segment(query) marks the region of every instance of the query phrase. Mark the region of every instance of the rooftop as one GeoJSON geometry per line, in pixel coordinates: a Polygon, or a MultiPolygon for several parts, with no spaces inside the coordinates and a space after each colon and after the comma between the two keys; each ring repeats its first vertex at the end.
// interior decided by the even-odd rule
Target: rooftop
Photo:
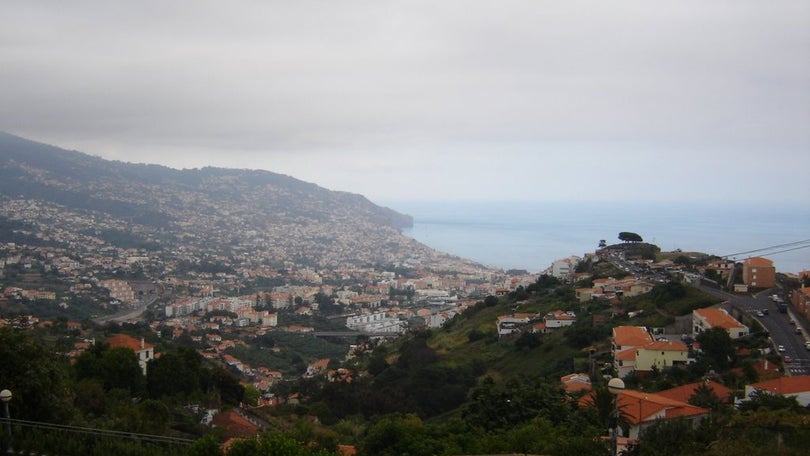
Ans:
{"type": "Polygon", "coordinates": [[[800,376],[781,377],[775,379],[752,384],[750,386],[756,389],[782,395],[793,394],[805,392],[810,392],[810,375],[802,375],[800,376]]]}
{"type": "Polygon", "coordinates": [[[744,325],[729,315],[725,310],[717,308],[705,308],[692,311],[702,318],[712,327],[719,327],[727,330],[733,328],[744,328],[744,325]]]}
{"type": "Polygon", "coordinates": [[[639,346],[646,345],[654,340],[645,327],[633,326],[618,326],[613,329],[614,343],[619,346],[639,346]]]}

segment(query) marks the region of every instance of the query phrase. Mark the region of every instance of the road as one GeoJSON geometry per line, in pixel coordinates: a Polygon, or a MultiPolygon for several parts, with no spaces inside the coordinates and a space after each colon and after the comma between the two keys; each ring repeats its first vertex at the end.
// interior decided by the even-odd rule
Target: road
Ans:
{"type": "Polygon", "coordinates": [[[773,291],[765,291],[753,296],[733,294],[706,286],[701,286],[702,290],[729,301],[737,307],[745,311],[760,322],[770,335],[774,350],[780,345],[784,346],[785,350],[781,355],[788,356],[792,359],[792,363],[785,364],[786,373],[790,375],[810,375],[810,352],[804,347],[807,340],[807,328],[803,328],[801,322],[793,317],[791,313],[779,313],[776,306],[768,297],[773,291]],[[757,312],[767,308],[769,314],[762,316],[757,316],[757,312]],[[796,327],[802,329],[802,334],[795,334],[796,327]]]}
{"type": "Polygon", "coordinates": [[[126,309],[116,313],[115,314],[97,318],[92,321],[98,324],[104,324],[111,321],[120,322],[131,320],[139,318],[149,306],[156,302],[157,298],[150,298],[149,300],[142,302],[135,303],[133,309],[126,309]]]}

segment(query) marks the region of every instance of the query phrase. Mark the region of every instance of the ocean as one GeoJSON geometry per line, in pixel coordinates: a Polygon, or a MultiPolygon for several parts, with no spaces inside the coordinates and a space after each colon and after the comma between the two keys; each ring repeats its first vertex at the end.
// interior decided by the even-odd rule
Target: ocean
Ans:
{"type": "Polygon", "coordinates": [[[647,242],[656,244],[664,251],[702,252],[722,256],[734,254],[733,258],[740,261],[751,256],[762,256],[772,260],[779,272],[797,272],[810,269],[810,207],[712,204],[660,203],[458,202],[399,202],[385,202],[387,207],[414,216],[414,228],[403,230],[405,234],[435,249],[500,269],[522,269],[533,273],[545,270],[557,259],[595,251],[600,240],[604,239],[609,244],[619,243],[618,232],[625,231],[637,233],[647,242]]]}

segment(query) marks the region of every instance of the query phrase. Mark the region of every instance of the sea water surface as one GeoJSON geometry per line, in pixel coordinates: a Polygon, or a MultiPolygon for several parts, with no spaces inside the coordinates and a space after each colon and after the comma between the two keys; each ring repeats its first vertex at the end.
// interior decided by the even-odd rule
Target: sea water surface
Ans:
{"type": "Polygon", "coordinates": [[[604,239],[609,244],[619,243],[618,232],[625,231],[637,233],[647,242],[656,244],[664,251],[702,252],[722,256],[731,255],[738,261],[753,256],[763,256],[772,260],[779,272],[797,272],[810,269],[810,207],[780,206],[681,203],[485,202],[386,202],[387,207],[414,216],[414,228],[403,230],[405,234],[437,250],[473,260],[488,266],[504,269],[521,269],[540,273],[558,259],[595,251],[600,240],[604,239]],[[806,241],[799,245],[786,245],[800,241],[806,241]],[[759,249],[767,249],[759,252],[744,253],[759,249]]]}

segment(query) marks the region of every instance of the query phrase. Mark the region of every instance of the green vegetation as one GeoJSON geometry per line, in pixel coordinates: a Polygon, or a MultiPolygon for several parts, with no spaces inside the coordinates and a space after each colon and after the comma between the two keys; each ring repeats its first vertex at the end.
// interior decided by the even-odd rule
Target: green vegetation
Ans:
{"type": "Polygon", "coordinates": [[[334,359],[341,359],[346,356],[346,345],[342,343],[332,343],[326,339],[305,334],[288,333],[280,331],[276,331],[261,337],[259,343],[246,346],[237,345],[226,352],[243,361],[256,366],[260,365],[283,372],[285,376],[298,375],[306,369],[306,360],[311,360],[327,358],[334,359]],[[283,347],[283,350],[273,350],[272,347],[283,347]]]}
{"type": "Polygon", "coordinates": [[[619,239],[624,242],[629,242],[638,243],[643,242],[643,238],[636,233],[630,232],[620,232],[618,236],[619,239]]]}
{"type": "MultiPolygon", "coordinates": [[[[594,375],[594,408],[582,407],[562,390],[559,377],[574,372],[599,372],[609,360],[609,334],[614,326],[632,324],[661,326],[694,309],[714,304],[716,299],[675,282],[657,285],[646,295],[614,301],[577,302],[571,286],[544,275],[537,282],[501,297],[488,296],[439,329],[417,331],[339,364],[345,354],[342,346],[309,336],[274,331],[256,339],[250,347],[237,346],[230,352],[245,362],[293,373],[302,371],[308,358],[332,358],[329,368],[348,367],[352,373],[350,381],[329,381],[319,376],[278,384],[275,393],[282,398],[295,393],[301,400],[269,409],[263,416],[275,430],[256,439],[233,443],[226,455],[335,455],[338,443],[355,445],[361,455],[560,454],[609,455],[606,433],[613,401],[600,375],[594,375]],[[495,326],[499,316],[517,313],[541,316],[556,310],[577,312],[576,324],[546,333],[526,331],[499,337],[495,326]]],[[[224,455],[218,446],[224,435],[199,425],[199,414],[185,406],[189,404],[227,409],[250,397],[253,403],[260,393],[251,387],[246,390],[225,367],[207,363],[194,349],[152,338],[164,348],[160,357],[151,362],[144,378],[129,350],[96,345],[70,365],[53,350],[66,328],[59,324],[35,337],[9,329],[0,329],[0,357],[8,362],[0,372],[0,385],[15,390],[12,413],[15,417],[194,440],[193,444],[134,442],[100,436],[92,439],[64,433],[60,454],[100,454],[101,449],[126,455],[155,454],[224,455]]],[[[712,416],[696,429],[677,419],[651,425],[641,442],[628,451],[633,455],[696,455],[761,454],[797,454],[810,444],[809,411],[792,399],[758,393],[736,411],[707,388],[699,388],[689,402],[712,410],[712,416]]],[[[741,342],[731,340],[724,331],[706,331],[698,337],[703,353],[691,366],[654,371],[644,379],[632,374],[625,379],[627,387],[651,392],[702,379],[712,370],[717,379],[736,391],[758,377],[752,365],[766,339],[756,327],[752,336],[741,342]],[[746,348],[752,355],[741,355],[740,348],[746,348]]],[[[41,451],[53,447],[56,437],[33,438],[30,432],[19,428],[19,444],[41,451]]],[[[149,334],[149,327],[133,325],[123,328],[110,326],[99,331],[126,331],[136,336],[149,334]]],[[[374,348],[375,344],[366,340],[357,342],[374,348]]]]}

